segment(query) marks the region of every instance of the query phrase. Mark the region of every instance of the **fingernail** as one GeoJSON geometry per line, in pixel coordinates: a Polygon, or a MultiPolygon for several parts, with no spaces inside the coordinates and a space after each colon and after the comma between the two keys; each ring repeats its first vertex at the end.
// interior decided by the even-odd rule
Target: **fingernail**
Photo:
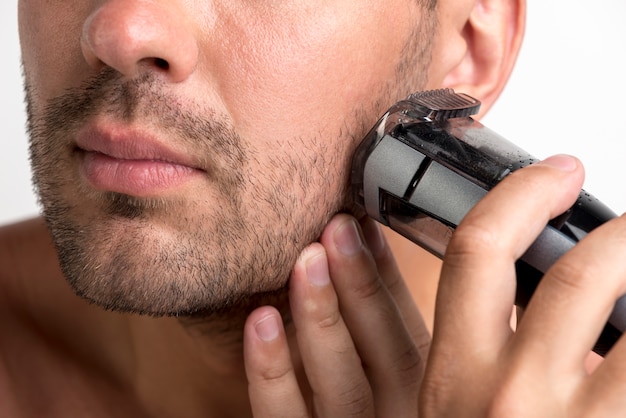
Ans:
{"type": "Polygon", "coordinates": [[[322,287],[327,285],[331,282],[330,278],[327,260],[327,258],[324,251],[319,251],[318,253],[310,256],[306,261],[306,269],[307,277],[310,283],[316,286],[322,287]]]}
{"type": "Polygon", "coordinates": [[[385,241],[380,227],[372,218],[367,218],[362,226],[363,234],[368,247],[373,255],[376,256],[382,253],[385,247],[385,241]]]}
{"type": "Polygon", "coordinates": [[[334,242],[340,252],[346,256],[353,256],[360,252],[363,246],[356,222],[352,219],[351,219],[344,222],[334,233],[334,242]]]}
{"type": "Polygon", "coordinates": [[[540,164],[553,167],[561,170],[567,172],[571,172],[575,170],[577,166],[577,162],[575,158],[571,156],[563,154],[559,154],[546,158],[538,164],[540,164]]]}
{"type": "Polygon", "coordinates": [[[273,315],[269,315],[259,320],[255,325],[255,330],[257,334],[260,339],[266,342],[270,342],[274,340],[278,337],[279,333],[279,324],[277,318],[273,315]]]}

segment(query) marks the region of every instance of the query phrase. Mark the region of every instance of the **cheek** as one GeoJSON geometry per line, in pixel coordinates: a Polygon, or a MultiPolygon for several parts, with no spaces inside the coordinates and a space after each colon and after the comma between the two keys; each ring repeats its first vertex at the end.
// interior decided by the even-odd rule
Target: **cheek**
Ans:
{"type": "Polygon", "coordinates": [[[46,98],[57,96],[70,87],[78,86],[88,68],[84,63],[78,40],[80,36],[83,18],[89,13],[89,6],[88,2],[20,0],[18,9],[19,31],[22,56],[27,85],[32,88],[34,103],[35,107],[46,98]]]}
{"type": "Polygon", "coordinates": [[[371,112],[386,84],[394,80],[399,57],[410,27],[408,20],[386,10],[370,10],[368,2],[364,0],[363,5],[356,7],[351,3],[342,9],[342,2],[316,7],[308,16],[273,16],[269,19],[252,19],[244,25],[240,17],[229,22],[221,56],[225,57],[218,69],[220,79],[225,81],[220,87],[220,92],[238,129],[252,133],[260,128],[279,136],[299,134],[306,137],[312,134],[335,137],[346,128],[346,115],[351,115],[357,110],[371,112]],[[384,26],[384,21],[398,21],[395,30],[376,32],[371,29],[384,26]]]}

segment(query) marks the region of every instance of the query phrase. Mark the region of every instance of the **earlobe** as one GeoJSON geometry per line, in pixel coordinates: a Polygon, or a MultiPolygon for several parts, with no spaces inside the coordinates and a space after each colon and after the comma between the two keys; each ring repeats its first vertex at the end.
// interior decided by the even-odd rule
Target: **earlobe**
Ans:
{"type": "Polygon", "coordinates": [[[477,98],[483,102],[479,116],[484,115],[502,91],[508,80],[518,56],[525,28],[525,0],[477,0],[462,30],[462,35],[466,44],[466,51],[460,62],[447,74],[443,81],[443,87],[449,87],[477,98]]]}

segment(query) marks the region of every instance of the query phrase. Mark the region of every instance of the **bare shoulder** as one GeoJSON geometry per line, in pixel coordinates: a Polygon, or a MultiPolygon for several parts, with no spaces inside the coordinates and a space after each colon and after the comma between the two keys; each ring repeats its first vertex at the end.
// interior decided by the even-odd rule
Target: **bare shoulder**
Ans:
{"type": "MultiPolygon", "coordinates": [[[[24,402],[34,400],[24,389],[26,383],[24,379],[31,379],[34,367],[42,367],[39,359],[44,359],[49,356],[47,339],[50,338],[40,331],[46,329],[40,319],[44,317],[44,310],[49,310],[47,300],[55,298],[49,291],[56,286],[50,282],[58,282],[61,276],[53,247],[42,219],[33,219],[0,227],[0,314],[0,392],[5,400],[0,407],[0,413],[15,416],[30,416],[23,408],[24,402]],[[41,298],[46,292],[50,297],[41,298]]],[[[45,360],[48,364],[43,367],[42,371],[53,364],[45,360]]]]}
{"type": "MultiPolygon", "coordinates": [[[[63,399],[76,407],[104,413],[110,408],[105,405],[125,405],[115,383],[105,371],[111,363],[97,348],[102,347],[103,331],[107,326],[118,329],[119,318],[92,306],[75,295],[63,277],[58,264],[56,254],[44,222],[40,219],[34,219],[0,227],[0,400],[0,416],[67,416],[67,411],[62,410],[64,404],[53,400],[63,399]],[[105,398],[114,403],[104,403],[105,398]]],[[[121,412],[116,416],[127,416],[121,412]]],[[[93,416],[89,413],[82,416],[93,416]]]]}
{"type": "Polygon", "coordinates": [[[10,310],[11,315],[5,317],[29,321],[41,329],[63,333],[67,327],[74,327],[73,332],[83,322],[93,327],[93,321],[109,320],[109,315],[75,295],[65,279],[59,266],[57,255],[47,228],[43,220],[38,218],[0,227],[0,310],[10,310]]]}
{"type": "Polygon", "coordinates": [[[50,286],[54,286],[62,277],[58,264],[56,254],[44,222],[40,217],[13,224],[5,225],[0,227],[0,297],[4,304],[13,305],[24,307],[29,301],[31,292],[35,292],[43,286],[47,291],[51,291],[50,286]]]}

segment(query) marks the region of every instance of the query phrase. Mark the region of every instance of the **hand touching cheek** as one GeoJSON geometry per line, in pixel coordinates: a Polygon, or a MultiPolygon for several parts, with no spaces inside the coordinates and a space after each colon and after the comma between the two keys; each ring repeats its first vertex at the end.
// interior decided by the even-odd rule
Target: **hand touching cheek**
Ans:
{"type": "Polygon", "coordinates": [[[301,358],[305,379],[299,386],[295,366],[290,357],[288,343],[278,312],[274,308],[263,307],[250,314],[245,331],[245,356],[251,402],[255,417],[343,417],[348,416],[371,417],[390,417],[417,416],[417,399],[430,337],[396,266],[388,246],[375,222],[367,218],[361,225],[349,215],[337,215],[328,225],[319,241],[303,251],[293,271],[290,286],[290,303],[296,334],[295,343],[301,358]]]}

